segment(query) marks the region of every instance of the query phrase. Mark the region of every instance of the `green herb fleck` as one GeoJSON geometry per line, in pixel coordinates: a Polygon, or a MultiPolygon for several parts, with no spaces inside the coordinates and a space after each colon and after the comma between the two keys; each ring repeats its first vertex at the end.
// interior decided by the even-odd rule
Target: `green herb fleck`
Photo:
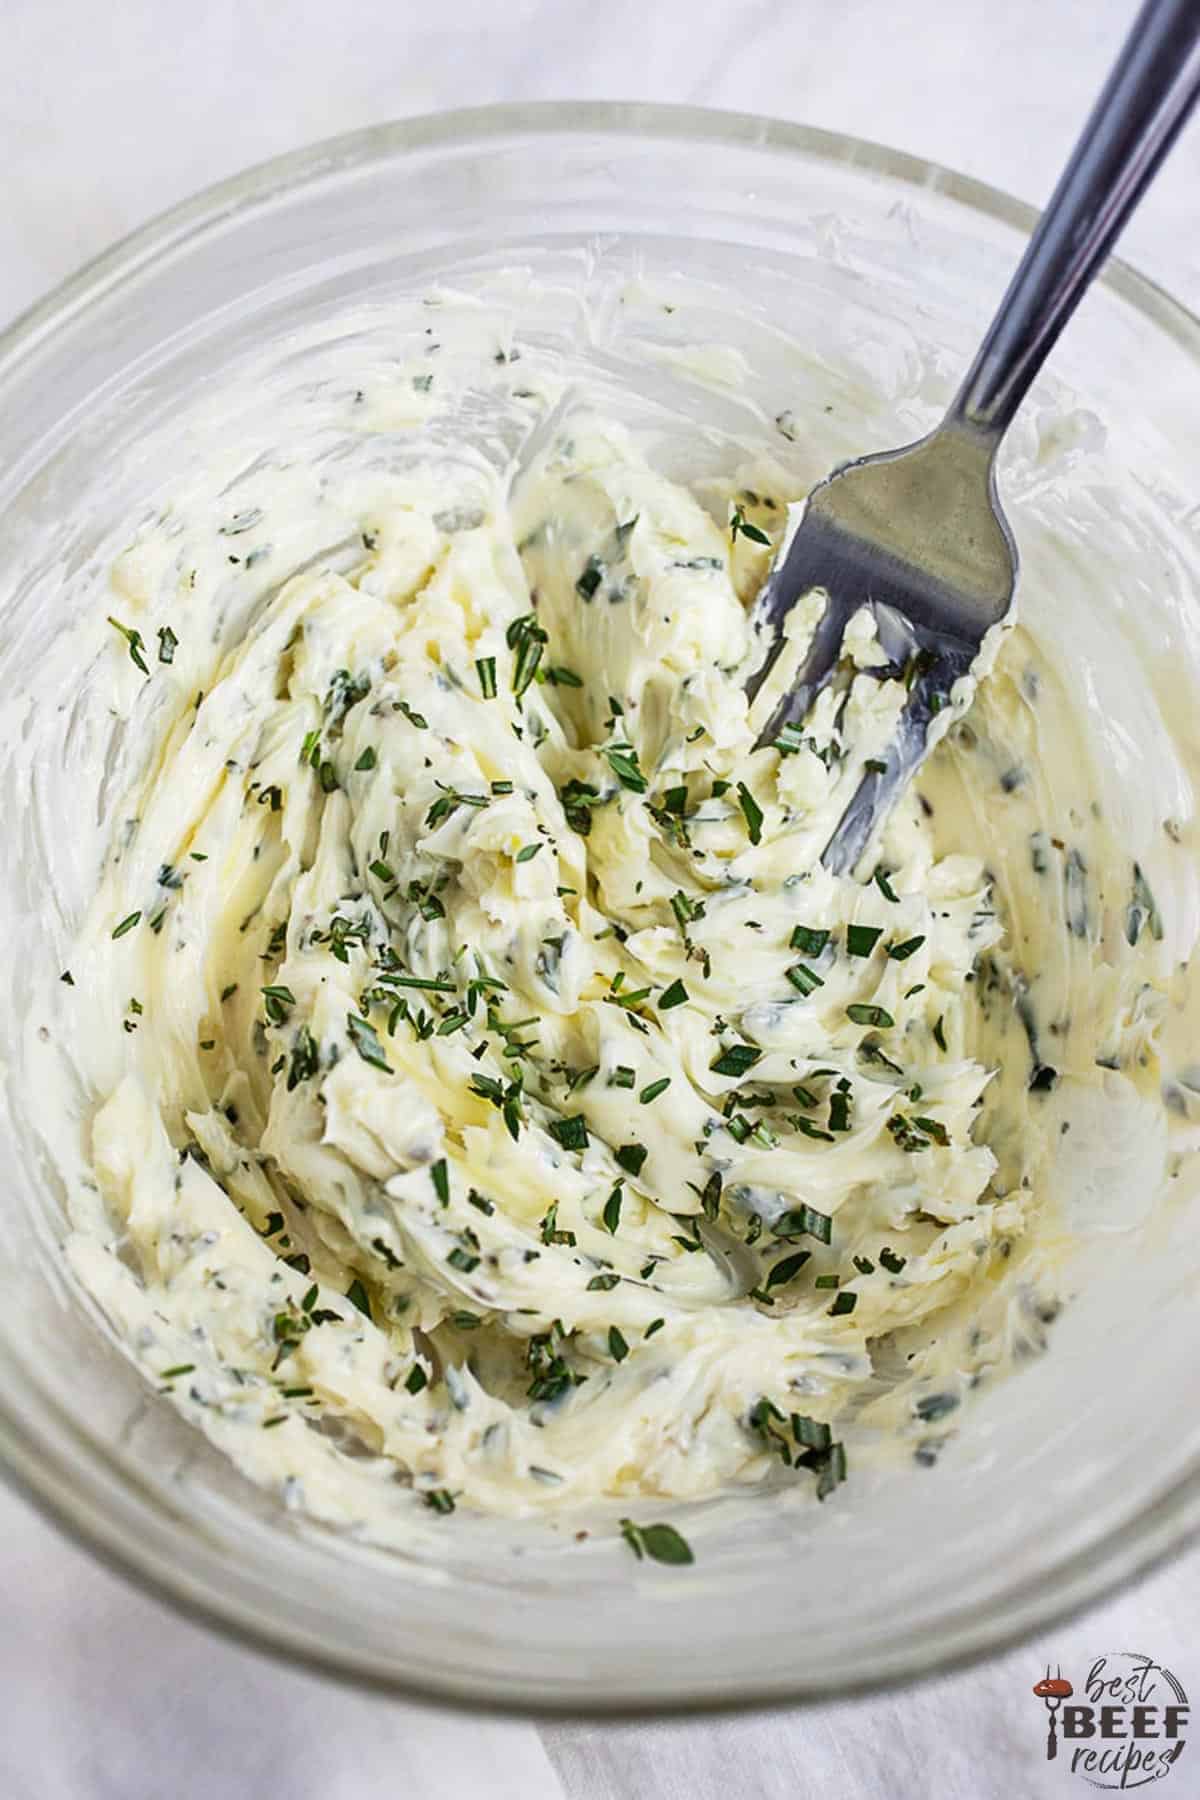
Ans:
{"type": "Polygon", "coordinates": [[[859,1003],[851,1003],[846,1008],[847,1017],[856,1024],[878,1028],[892,1028],[895,1022],[891,1014],[878,1005],[859,1003]]]}
{"type": "Polygon", "coordinates": [[[870,956],[882,932],[882,927],[867,926],[856,924],[852,924],[847,927],[846,940],[847,953],[852,956],[865,958],[870,956]]]}
{"type": "Polygon", "coordinates": [[[766,547],[770,547],[771,539],[758,526],[746,520],[741,507],[735,507],[730,523],[730,540],[734,543],[739,535],[743,536],[753,542],[766,547]]]}
{"type": "Polygon", "coordinates": [[[620,1521],[621,1534],[640,1562],[645,1556],[666,1565],[685,1565],[695,1562],[694,1554],[686,1541],[674,1527],[664,1522],[641,1527],[626,1517],[620,1521]]]}
{"type": "Polygon", "coordinates": [[[739,782],[737,786],[737,794],[739,805],[745,819],[751,845],[756,846],[760,844],[762,835],[763,813],[761,809],[745,783],[739,782]]]}
{"type": "Polygon", "coordinates": [[[830,931],[826,929],[816,929],[798,924],[793,930],[790,941],[792,947],[813,956],[820,955],[824,950],[830,938],[830,931]]]}
{"type": "Polygon", "coordinates": [[[358,1310],[364,1314],[369,1321],[372,1317],[369,1295],[361,1279],[355,1277],[347,1290],[346,1296],[358,1310]]]}
{"type": "Polygon", "coordinates": [[[619,1165],[635,1178],[639,1175],[648,1154],[647,1148],[635,1142],[620,1146],[615,1152],[615,1159],[619,1165]]]}
{"type": "Polygon", "coordinates": [[[370,1065],[390,1073],[391,1067],[372,1025],[359,1013],[352,1012],[347,1014],[347,1028],[350,1039],[362,1060],[370,1065]]]}
{"type": "Polygon", "coordinates": [[[145,659],[143,639],[140,632],[126,626],[110,615],[107,622],[117,630],[127,643],[130,659],[143,674],[148,676],[150,671],[145,659]]]}

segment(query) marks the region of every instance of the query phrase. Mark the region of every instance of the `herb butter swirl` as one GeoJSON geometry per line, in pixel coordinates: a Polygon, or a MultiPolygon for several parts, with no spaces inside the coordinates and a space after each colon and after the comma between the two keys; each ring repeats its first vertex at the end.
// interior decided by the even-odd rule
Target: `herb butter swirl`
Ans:
{"type": "MultiPolygon", "coordinates": [[[[202,620],[215,568],[264,556],[279,530],[269,491],[215,524],[212,563],[195,569],[170,535],[134,544],[112,574],[109,652],[114,677],[166,689],[153,747],[72,963],[76,984],[101,960],[127,998],[123,1076],[101,1098],[91,1134],[95,1192],[76,1199],[75,1267],[157,1382],[246,1472],[319,1517],[389,1533],[417,1506],[535,1515],[595,1498],[693,1500],[788,1471],[823,1499],[847,1474],[847,1426],[887,1390],[877,1347],[936,1343],[940,1320],[981,1303],[1045,1200],[1035,1182],[992,1184],[998,1161],[978,1125],[993,1068],[981,1057],[981,962],[1004,990],[1004,934],[982,858],[969,843],[938,854],[920,795],[909,794],[856,878],[830,876],[818,856],[865,766],[888,742],[905,695],[903,671],[888,670],[865,611],[852,624],[840,673],[803,728],[760,750],[743,686],[755,658],[747,616],[793,496],[733,484],[715,501],[664,477],[625,428],[579,414],[516,473],[418,463],[361,514],[356,539],[263,593],[238,641],[210,652],[202,620]],[[148,557],[187,600],[153,626],[138,611],[148,557]]],[[[928,1423],[955,1406],[971,1371],[963,1361],[918,1415],[928,1423]]],[[[821,612],[819,594],[795,610],[783,682],[821,612]]]]}

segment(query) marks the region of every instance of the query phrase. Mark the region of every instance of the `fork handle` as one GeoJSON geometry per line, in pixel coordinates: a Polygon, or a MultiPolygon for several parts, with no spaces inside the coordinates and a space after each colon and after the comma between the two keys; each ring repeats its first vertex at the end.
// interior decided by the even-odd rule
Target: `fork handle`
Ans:
{"type": "Polygon", "coordinates": [[[1030,242],[948,416],[999,442],[1048,354],[1186,120],[1200,92],[1200,0],[1146,0],[1030,242]]]}

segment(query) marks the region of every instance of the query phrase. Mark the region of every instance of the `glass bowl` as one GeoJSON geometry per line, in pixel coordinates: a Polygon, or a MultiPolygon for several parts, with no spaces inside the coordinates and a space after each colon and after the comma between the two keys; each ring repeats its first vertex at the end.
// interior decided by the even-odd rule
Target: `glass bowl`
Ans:
{"type": "MultiPolygon", "coordinates": [[[[512,265],[698,284],[714,298],[700,335],[782,345],[751,370],[765,414],[835,395],[800,459],[814,477],[838,458],[915,436],[949,395],[1015,263],[1034,215],[983,185],[867,143],[755,117],[672,108],[571,103],[448,114],[365,131],[274,161],[175,208],[67,282],[0,339],[0,694],[7,741],[40,746],[10,779],[10,847],[0,891],[7,950],[1,1031],[4,1264],[0,1276],[0,1455],[11,1479],[97,1554],[191,1613],[281,1655],[398,1693],[507,1709],[598,1714],[792,1702],[871,1688],[980,1656],[1098,1597],[1187,1540],[1200,1518],[1200,1420],[1182,1408],[1200,1351],[1189,1163],[1180,1162],[1172,1206],[1094,1223],[1088,1281],[1053,1329],[1051,1350],[981,1396],[936,1470],[847,1485],[830,1505],[783,1506],[767,1497],[687,1523],[699,1560],[687,1571],[639,1565],[611,1535],[583,1546],[530,1529],[447,1536],[445,1555],[383,1551],[301,1521],[245,1481],[150,1390],[73,1288],[62,1259],[62,1183],[51,1155],[58,1103],[33,1080],[24,1029],[36,970],[55,969],[94,874],[79,831],[47,831],[45,795],[82,753],[70,720],[53,720],[40,694],[80,581],[107,532],[190,446],[185,422],[224,369],[263,342],[293,343],[344,307],[512,265]]],[[[1055,543],[1091,533],[1098,609],[1140,609],[1180,682],[1195,687],[1200,551],[1188,512],[1200,427],[1200,329],[1182,307],[1115,262],[1064,338],[1041,396],[1081,440],[1104,437],[1112,533],[1072,501],[1072,446],[1041,485],[1028,471],[1011,510],[1033,574],[1053,577],[1055,543]],[[1144,548],[1145,582],[1122,594],[1104,581],[1122,533],[1144,548]]],[[[1116,801],[1136,815],[1152,778],[1133,744],[1114,774],[1116,801]]]]}

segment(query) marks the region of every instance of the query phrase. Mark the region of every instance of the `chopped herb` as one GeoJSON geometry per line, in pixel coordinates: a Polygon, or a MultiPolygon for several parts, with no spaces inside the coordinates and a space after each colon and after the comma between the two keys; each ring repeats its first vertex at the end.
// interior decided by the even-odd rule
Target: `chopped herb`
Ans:
{"type": "Polygon", "coordinates": [[[646,1147],[636,1143],[631,1143],[620,1146],[614,1153],[616,1162],[635,1178],[639,1175],[648,1154],[646,1147]]]}
{"type": "Polygon", "coordinates": [[[801,994],[807,997],[824,985],[824,980],[807,965],[803,963],[797,963],[786,970],[786,978],[801,994]]]}
{"type": "Polygon", "coordinates": [[[893,1027],[895,1022],[891,1014],[878,1005],[858,1003],[851,1003],[846,1008],[847,1017],[854,1023],[881,1029],[893,1027]]]}
{"type": "Polygon", "coordinates": [[[891,1274],[899,1274],[906,1265],[907,1258],[896,1254],[890,1247],[884,1246],[879,1253],[879,1261],[882,1267],[891,1274]]]}
{"type": "Polygon", "coordinates": [[[856,1306],[858,1297],[856,1292],[849,1290],[843,1290],[837,1294],[832,1304],[828,1310],[831,1317],[847,1315],[853,1312],[856,1306]]]}
{"type": "Polygon", "coordinates": [[[1162,941],[1164,934],[1163,922],[1152,891],[1139,864],[1134,862],[1131,900],[1126,916],[1126,938],[1131,947],[1138,943],[1143,926],[1148,924],[1152,938],[1157,941],[1162,941]]]}
{"type": "Polygon", "coordinates": [[[827,1246],[832,1241],[832,1218],[805,1204],[802,1204],[780,1215],[771,1226],[773,1235],[786,1241],[805,1235],[812,1236],[827,1246]]]}
{"type": "Polygon", "coordinates": [[[948,1049],[944,1032],[944,1014],[939,1016],[932,1029],[932,1035],[939,1048],[944,1052],[948,1049]]]}
{"type": "Polygon", "coordinates": [[[506,631],[506,643],[515,654],[512,682],[512,690],[516,698],[520,699],[533,681],[538,669],[548,637],[545,631],[538,623],[535,615],[531,612],[511,622],[506,631]]]}
{"type": "Polygon", "coordinates": [[[647,1556],[658,1562],[670,1565],[685,1565],[695,1562],[694,1554],[686,1541],[674,1527],[665,1523],[641,1526],[626,1518],[620,1521],[621,1534],[639,1560],[647,1556]]]}
{"type": "Polygon", "coordinates": [[[581,836],[586,836],[590,833],[592,821],[591,815],[594,808],[602,803],[602,797],[596,787],[573,778],[557,791],[568,824],[581,836]]]}
{"type": "Polygon", "coordinates": [[[817,1485],[816,1489],[818,1500],[822,1501],[846,1479],[846,1457],[843,1444],[837,1443],[830,1445],[826,1453],[809,1453],[818,1459],[812,1463],[817,1475],[817,1485]]]}
{"type": "Polygon", "coordinates": [[[318,1072],[320,1064],[319,1046],[308,1028],[304,1025],[298,1032],[294,1042],[287,1079],[287,1091],[292,1091],[302,1082],[309,1079],[318,1072]]]}
{"type": "Polygon", "coordinates": [[[552,1120],[547,1127],[548,1132],[564,1149],[583,1152],[589,1145],[589,1137],[585,1117],[580,1114],[552,1120]]]}
{"type": "Polygon", "coordinates": [[[888,946],[886,952],[889,958],[899,961],[908,960],[925,941],[924,935],[918,935],[899,943],[888,946]]]}
{"type": "Polygon", "coordinates": [[[557,1222],[559,1201],[554,1200],[541,1222],[540,1229],[541,1240],[544,1245],[562,1245],[573,1247],[576,1242],[576,1234],[572,1231],[559,1228],[557,1222]]]}
{"type": "Polygon", "coordinates": [[[158,659],[160,663],[169,665],[173,662],[176,649],[179,641],[172,629],[168,625],[158,629],[157,635],[159,644],[158,659]]]}
{"type": "Polygon", "coordinates": [[[107,622],[115,628],[126,641],[130,658],[143,675],[149,675],[150,671],[143,654],[144,646],[141,632],[126,626],[110,615],[107,622]]]}
{"type": "Polygon", "coordinates": [[[610,1234],[615,1235],[618,1229],[622,1210],[623,1192],[621,1184],[619,1180],[612,1190],[605,1204],[602,1216],[604,1225],[610,1234]]]}
{"type": "Polygon", "coordinates": [[[745,520],[741,507],[735,507],[730,523],[730,538],[733,543],[740,535],[755,543],[769,547],[771,542],[769,536],[756,525],[745,520]]]}
{"type": "Polygon", "coordinates": [[[135,928],[140,921],[142,916],[141,911],[136,911],[126,916],[111,933],[113,941],[119,939],[135,928]]]}
{"type": "Polygon", "coordinates": [[[736,1078],[745,1074],[761,1059],[762,1053],[761,1049],[744,1043],[737,1043],[723,1049],[720,1053],[710,1064],[710,1069],[719,1074],[736,1078]]]}
{"type": "Polygon", "coordinates": [[[681,979],[675,979],[661,992],[656,1003],[658,1011],[668,1010],[688,1002],[690,997],[681,979]]]}
{"type": "Polygon", "coordinates": [[[441,1205],[445,1208],[449,1203],[449,1187],[448,1164],[444,1157],[437,1160],[430,1165],[430,1177],[437,1197],[441,1205]]]}
{"type": "Polygon", "coordinates": [[[491,793],[496,796],[504,796],[511,795],[514,791],[514,783],[510,780],[497,780],[490,783],[491,793]]]}
{"type": "Polygon", "coordinates": [[[435,828],[454,815],[460,807],[482,808],[489,804],[489,796],[471,793],[463,793],[451,787],[445,788],[440,782],[435,784],[443,790],[431,805],[425,817],[426,827],[435,828]]]}
{"type": "MultiPolygon", "coordinates": [[[[455,1500],[448,1489],[432,1489],[421,1494],[424,1504],[439,1515],[447,1515],[455,1511],[455,1500]]],[[[414,378],[414,386],[423,381],[428,385],[432,383],[432,376],[414,378]]]]}
{"type": "Polygon", "coordinates": [[[372,1317],[369,1295],[361,1279],[355,1277],[347,1290],[346,1296],[370,1321],[372,1317]]]}
{"type": "Polygon", "coordinates": [[[395,707],[415,729],[423,730],[428,729],[428,722],[425,716],[413,710],[405,700],[401,699],[393,703],[395,707]]]}
{"type": "Polygon", "coordinates": [[[468,1250],[456,1246],[448,1255],[446,1259],[449,1265],[464,1273],[471,1273],[478,1267],[480,1260],[479,1256],[468,1250]]]}
{"type": "Polygon", "coordinates": [[[196,1365],[188,1363],[173,1366],[161,1372],[160,1380],[171,1380],[194,1372],[196,1365]]]}
{"type": "Polygon", "coordinates": [[[781,1260],[772,1267],[766,1279],[765,1286],[768,1291],[789,1281],[797,1274],[811,1258],[811,1251],[799,1251],[781,1260]]]}
{"type": "Polygon", "coordinates": [[[922,1116],[914,1116],[912,1123],[939,1145],[943,1147],[949,1147],[950,1139],[945,1126],[933,1118],[922,1116]]]}
{"type": "Polygon", "coordinates": [[[584,685],[582,678],[571,669],[561,666],[556,666],[545,669],[545,681],[553,686],[560,686],[578,689],[582,689],[584,685]]]}
{"type": "Polygon", "coordinates": [[[635,793],[645,793],[649,784],[639,766],[636,750],[626,742],[604,747],[603,753],[612,771],[622,786],[635,793]]]}
{"type": "Polygon", "coordinates": [[[609,1353],[615,1362],[620,1363],[629,1355],[629,1348],[627,1342],[617,1326],[612,1325],[609,1329],[607,1338],[609,1353]]]}
{"type": "Polygon", "coordinates": [[[420,1364],[414,1364],[407,1377],[404,1384],[409,1393],[415,1395],[421,1392],[428,1384],[428,1378],[424,1369],[420,1364]]]}
{"type": "Polygon", "coordinates": [[[844,1132],[850,1130],[850,1114],[851,1100],[849,1092],[839,1088],[830,1094],[828,1121],[830,1132],[844,1132]]]}
{"type": "Polygon", "coordinates": [[[60,981],[69,986],[74,986],[75,984],[73,976],[70,970],[64,970],[60,976],[60,981]]]}
{"type": "Polygon", "coordinates": [[[846,938],[846,948],[849,955],[857,957],[869,957],[882,933],[882,927],[867,926],[856,924],[852,924],[847,927],[846,938]]]}
{"type": "Polygon", "coordinates": [[[664,1077],[649,1084],[640,1091],[639,1099],[641,1104],[648,1104],[652,1102],[668,1089],[671,1084],[671,1078],[664,1077]]]}
{"type": "Polygon", "coordinates": [[[598,1274],[590,1279],[587,1285],[587,1291],[610,1291],[618,1285],[621,1278],[618,1273],[609,1272],[598,1274]]]}
{"type": "Polygon", "coordinates": [[[355,772],[366,772],[375,768],[377,764],[377,755],[374,747],[368,746],[361,753],[354,765],[355,772]]]}
{"type": "Polygon", "coordinates": [[[738,801],[745,820],[751,845],[756,846],[761,842],[763,818],[763,812],[745,783],[739,782],[737,786],[738,801]]]}
{"type": "Polygon", "coordinates": [[[261,990],[264,1000],[264,1007],[269,1021],[275,1025],[281,1025],[285,1023],[292,1007],[296,1004],[295,996],[288,987],[280,985],[264,986],[261,990]]]}
{"type": "Polygon", "coordinates": [[[525,863],[533,859],[544,846],[539,842],[523,846],[518,852],[514,861],[519,864],[525,863]]]}
{"type": "Polygon", "coordinates": [[[824,950],[830,938],[830,931],[826,929],[816,929],[798,924],[793,930],[790,940],[791,947],[813,956],[820,955],[824,950]]]}
{"type": "Polygon", "coordinates": [[[390,1073],[391,1067],[371,1023],[360,1014],[352,1012],[347,1014],[347,1028],[350,1039],[362,1060],[370,1065],[390,1073]]]}
{"type": "Polygon", "coordinates": [[[881,866],[876,868],[873,879],[886,899],[893,903],[899,903],[899,898],[892,886],[888,875],[881,866]]]}
{"type": "Polygon", "coordinates": [[[661,1318],[657,1318],[646,1327],[643,1336],[644,1340],[648,1339],[664,1327],[665,1323],[665,1319],[661,1318]]]}
{"type": "Polygon", "coordinates": [[[497,694],[496,660],[493,655],[477,659],[475,664],[482,698],[488,700],[495,698],[497,694]]]}
{"type": "Polygon", "coordinates": [[[577,593],[586,601],[591,601],[602,581],[605,571],[605,564],[597,555],[591,554],[575,584],[577,593]]]}

